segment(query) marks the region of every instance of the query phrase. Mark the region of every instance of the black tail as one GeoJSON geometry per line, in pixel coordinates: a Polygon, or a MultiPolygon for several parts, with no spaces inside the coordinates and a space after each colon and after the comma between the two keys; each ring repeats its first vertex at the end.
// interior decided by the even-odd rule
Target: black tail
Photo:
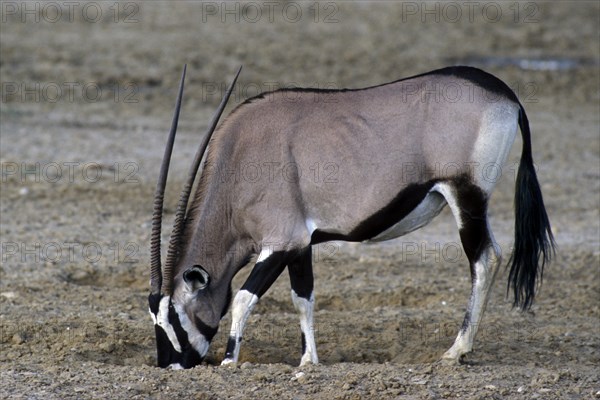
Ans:
{"type": "Polygon", "coordinates": [[[516,180],[515,207],[515,238],[514,249],[508,264],[510,268],[508,282],[507,295],[512,285],[514,292],[514,301],[513,306],[518,306],[523,310],[529,309],[534,301],[537,279],[542,280],[544,267],[546,263],[550,261],[555,252],[555,243],[546,211],[533,163],[529,123],[524,108],[520,105],[519,118],[519,125],[523,140],[523,149],[516,180]]]}

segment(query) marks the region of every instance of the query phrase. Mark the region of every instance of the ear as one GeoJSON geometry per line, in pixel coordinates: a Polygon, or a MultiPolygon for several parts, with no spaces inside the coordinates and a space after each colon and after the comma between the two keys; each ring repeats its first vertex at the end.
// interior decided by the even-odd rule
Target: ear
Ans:
{"type": "Polygon", "coordinates": [[[187,270],[183,273],[183,278],[189,290],[193,292],[204,289],[208,286],[210,278],[209,274],[199,265],[195,265],[187,270]]]}

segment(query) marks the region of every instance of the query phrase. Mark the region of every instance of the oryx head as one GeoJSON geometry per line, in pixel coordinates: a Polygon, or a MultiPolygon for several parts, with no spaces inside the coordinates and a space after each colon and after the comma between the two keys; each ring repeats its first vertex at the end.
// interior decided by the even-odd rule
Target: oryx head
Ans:
{"type": "Polygon", "coordinates": [[[185,222],[188,201],[196,174],[212,134],[224,109],[241,69],[237,72],[211,122],[190,169],[188,179],[181,195],[176,213],[164,270],[161,267],[161,229],[164,193],[181,104],[186,67],[184,67],[179,89],[175,112],[161,167],[154,200],[151,241],[151,291],[149,297],[149,308],[155,327],[158,361],[158,367],[190,368],[200,363],[207,353],[210,341],[216,333],[221,313],[226,305],[221,307],[219,316],[211,309],[214,305],[210,298],[213,291],[211,274],[203,266],[195,264],[187,265],[185,260],[180,259],[183,251],[179,248],[185,222]]]}

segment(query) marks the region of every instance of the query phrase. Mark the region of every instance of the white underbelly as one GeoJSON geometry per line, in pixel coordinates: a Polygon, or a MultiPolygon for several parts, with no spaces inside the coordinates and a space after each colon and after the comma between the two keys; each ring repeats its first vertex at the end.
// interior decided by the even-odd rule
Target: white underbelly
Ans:
{"type": "Polygon", "coordinates": [[[405,217],[401,220],[386,230],[374,237],[365,241],[365,243],[387,241],[399,237],[418,229],[429,223],[434,217],[438,215],[446,204],[444,197],[439,193],[432,191],[425,196],[422,202],[405,217]]]}

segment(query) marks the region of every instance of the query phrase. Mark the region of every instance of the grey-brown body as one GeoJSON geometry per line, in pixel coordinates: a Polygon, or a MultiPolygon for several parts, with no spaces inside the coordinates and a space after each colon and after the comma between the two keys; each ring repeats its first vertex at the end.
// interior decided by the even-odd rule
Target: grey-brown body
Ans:
{"type": "MultiPolygon", "coordinates": [[[[337,93],[314,91],[291,92],[283,91],[269,93],[240,107],[231,114],[215,132],[208,152],[208,166],[201,178],[201,183],[213,197],[204,199],[200,196],[194,200],[194,205],[204,201],[204,206],[195,207],[191,215],[207,222],[211,227],[210,214],[217,220],[222,215],[209,205],[230,203],[235,212],[231,224],[251,235],[258,249],[263,241],[279,241],[288,238],[292,247],[309,245],[311,233],[305,222],[311,219],[320,231],[348,235],[363,222],[389,204],[408,185],[423,184],[428,181],[450,179],[467,174],[472,175],[485,190],[494,186],[482,169],[493,163],[501,166],[516,134],[519,106],[510,100],[496,96],[489,101],[484,90],[471,82],[451,76],[432,77],[427,75],[410,81],[402,81],[365,90],[356,90],[337,93]],[[451,103],[441,100],[441,91],[458,82],[463,93],[458,101],[451,103]],[[489,127],[491,118],[506,122],[489,127]]],[[[188,231],[191,244],[216,239],[206,225],[198,224],[188,231]]]]}
{"type": "MultiPolygon", "coordinates": [[[[310,245],[329,240],[371,241],[386,240],[401,236],[428,223],[448,203],[452,209],[471,268],[473,288],[465,321],[454,345],[443,357],[455,362],[470,349],[501,259],[487,220],[487,202],[517,132],[518,123],[523,123],[524,112],[513,92],[498,79],[480,70],[464,67],[454,67],[367,89],[337,91],[285,90],[266,93],[237,107],[214,132],[196,193],[187,214],[177,261],[173,267],[172,303],[192,344],[190,348],[203,357],[229,302],[231,278],[250,261],[256,262],[253,271],[233,302],[233,322],[224,363],[237,361],[244,324],[252,308],[285,267],[289,268],[294,304],[300,313],[303,336],[303,363],[318,361],[312,328],[312,312],[314,303],[310,245]],[[200,277],[201,289],[194,285],[194,277],[200,277]]],[[[551,241],[549,224],[542,237],[551,241]]]]}

